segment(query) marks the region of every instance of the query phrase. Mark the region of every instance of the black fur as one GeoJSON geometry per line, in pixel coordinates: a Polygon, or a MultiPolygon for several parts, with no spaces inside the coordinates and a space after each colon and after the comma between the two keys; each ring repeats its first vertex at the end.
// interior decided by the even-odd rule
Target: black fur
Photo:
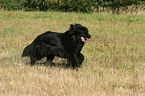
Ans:
{"type": "Polygon", "coordinates": [[[71,23],[70,28],[70,29],[64,33],[58,33],[49,31],[42,34],[36,37],[36,38],[30,45],[26,46],[23,52],[22,57],[27,56],[29,56],[31,60],[31,65],[34,65],[36,61],[36,60],[40,60],[44,57],[47,57],[47,60],[50,64],[56,55],[57,56],[63,58],[67,58],[68,61],[70,65],[74,68],[78,68],[82,63],[84,59],[84,56],[80,53],[85,42],[86,42],[87,38],[89,38],[91,37],[89,33],[88,34],[88,29],[80,24],[78,24],[72,25],[71,23]]]}

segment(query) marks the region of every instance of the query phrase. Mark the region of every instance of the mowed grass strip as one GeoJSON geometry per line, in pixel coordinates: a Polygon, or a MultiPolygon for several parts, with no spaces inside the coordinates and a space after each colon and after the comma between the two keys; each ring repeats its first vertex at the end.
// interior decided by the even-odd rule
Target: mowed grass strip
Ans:
{"type": "Polygon", "coordinates": [[[90,14],[77,13],[51,12],[38,12],[4,11],[0,11],[0,87],[0,95],[2,96],[13,95],[18,96],[22,95],[51,96],[145,96],[145,62],[144,58],[145,50],[145,14],[135,15],[125,15],[121,14],[119,15],[90,13],[90,14]],[[23,52],[24,47],[32,42],[36,36],[48,30],[59,32],[64,32],[69,29],[69,24],[79,23],[85,26],[87,26],[89,30],[92,37],[85,45],[82,51],[85,57],[85,60],[82,65],[78,72],[62,66],[66,64],[66,59],[61,59],[56,57],[54,61],[55,66],[51,68],[42,65],[45,59],[39,62],[36,66],[30,68],[29,63],[30,62],[28,58],[21,58],[22,50],[23,52]]]}

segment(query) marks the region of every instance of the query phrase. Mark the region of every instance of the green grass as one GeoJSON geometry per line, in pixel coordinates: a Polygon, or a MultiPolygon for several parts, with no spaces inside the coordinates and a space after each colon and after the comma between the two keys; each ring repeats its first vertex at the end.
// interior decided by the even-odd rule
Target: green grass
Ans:
{"type": "MultiPolygon", "coordinates": [[[[11,95],[14,96],[27,95],[38,96],[42,95],[43,96],[96,96],[141,96],[145,95],[145,62],[144,58],[145,50],[145,14],[135,15],[124,15],[122,14],[118,15],[89,13],[91,14],[75,13],[53,12],[26,12],[16,11],[12,12],[8,11],[0,11],[0,87],[0,95],[3,96],[11,95]],[[88,27],[89,30],[92,37],[85,45],[82,51],[85,57],[85,59],[79,71],[76,71],[69,69],[62,68],[61,66],[53,68],[48,67],[40,65],[38,65],[31,67],[26,63],[31,62],[26,58],[21,58],[21,55],[24,48],[26,46],[32,42],[36,36],[48,30],[59,32],[64,32],[68,29],[70,24],[74,24],[75,23],[79,23],[83,25],[88,27]]],[[[59,64],[65,62],[65,59],[55,58],[54,63],[59,64]]]]}

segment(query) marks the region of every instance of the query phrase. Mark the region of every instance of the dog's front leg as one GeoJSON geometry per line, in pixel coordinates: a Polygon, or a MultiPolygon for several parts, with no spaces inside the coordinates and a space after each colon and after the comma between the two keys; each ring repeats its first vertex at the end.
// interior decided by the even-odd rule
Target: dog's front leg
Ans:
{"type": "Polygon", "coordinates": [[[76,56],[78,67],[80,67],[84,59],[84,57],[81,53],[77,53],[77,58],[76,56]]]}
{"type": "Polygon", "coordinates": [[[79,60],[77,60],[77,56],[78,55],[74,54],[70,56],[68,56],[68,60],[70,64],[70,68],[71,67],[74,69],[78,70],[78,67],[79,65],[77,61],[79,60]]]}
{"type": "Polygon", "coordinates": [[[36,59],[36,58],[31,56],[30,58],[31,62],[31,66],[35,65],[36,59]]]}

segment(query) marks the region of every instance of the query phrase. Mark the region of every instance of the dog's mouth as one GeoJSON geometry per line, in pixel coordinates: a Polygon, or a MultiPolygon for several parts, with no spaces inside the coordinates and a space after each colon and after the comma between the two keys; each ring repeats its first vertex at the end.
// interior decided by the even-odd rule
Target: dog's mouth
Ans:
{"type": "Polygon", "coordinates": [[[87,39],[83,37],[81,37],[81,41],[85,43],[87,42],[87,39]]]}

